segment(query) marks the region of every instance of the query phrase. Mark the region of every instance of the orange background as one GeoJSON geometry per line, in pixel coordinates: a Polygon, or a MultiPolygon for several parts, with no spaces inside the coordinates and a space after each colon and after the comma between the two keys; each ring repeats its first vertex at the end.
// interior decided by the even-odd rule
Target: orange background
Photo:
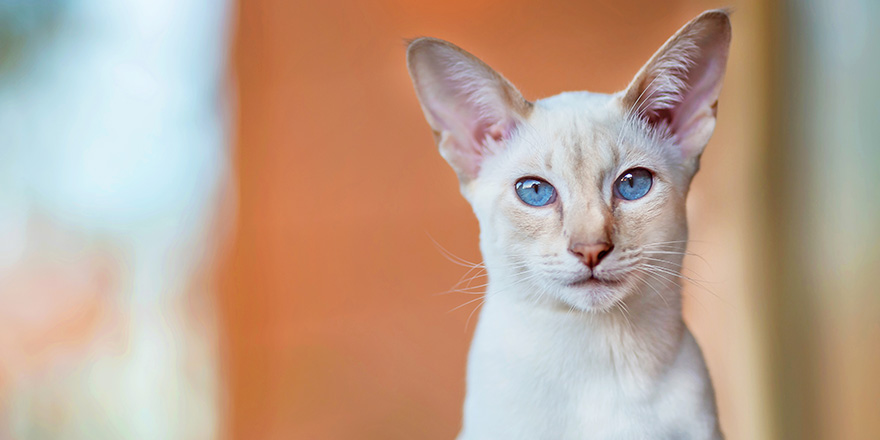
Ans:
{"type": "MultiPolygon", "coordinates": [[[[689,1],[629,1],[507,2],[465,1],[427,2],[371,1],[300,2],[253,0],[240,2],[234,56],[238,99],[237,140],[238,218],[233,250],[222,276],[221,310],[229,402],[224,430],[233,438],[452,439],[459,429],[467,349],[477,316],[467,322],[476,302],[451,311],[474,296],[459,293],[437,295],[450,289],[467,270],[446,260],[431,239],[468,261],[480,261],[477,223],[458,191],[454,174],[440,158],[416,100],[404,63],[405,39],[425,35],[447,39],[464,47],[507,76],[531,100],[570,90],[612,92],[622,89],[651,54],[679,27],[713,3],[689,1]]],[[[739,416],[723,401],[723,422],[739,416]]],[[[717,385],[722,401],[727,396],[724,382],[717,385]]]]}

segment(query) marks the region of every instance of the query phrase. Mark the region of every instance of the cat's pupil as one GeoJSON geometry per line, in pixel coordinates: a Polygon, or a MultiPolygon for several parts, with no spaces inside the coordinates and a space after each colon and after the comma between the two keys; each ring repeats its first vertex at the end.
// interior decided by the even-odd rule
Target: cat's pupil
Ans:
{"type": "Polygon", "coordinates": [[[618,179],[615,185],[615,195],[625,200],[636,200],[646,195],[651,188],[653,179],[652,173],[644,168],[634,168],[623,173],[618,179]]]}
{"type": "Polygon", "coordinates": [[[519,198],[528,205],[535,206],[544,206],[553,202],[556,197],[556,192],[552,185],[545,181],[527,177],[523,178],[516,182],[515,186],[515,190],[519,198]]]}

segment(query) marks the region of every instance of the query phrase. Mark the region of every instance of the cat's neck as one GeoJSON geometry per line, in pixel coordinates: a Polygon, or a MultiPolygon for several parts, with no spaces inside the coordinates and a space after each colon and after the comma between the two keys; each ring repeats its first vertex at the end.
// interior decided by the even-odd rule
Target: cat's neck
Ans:
{"type": "Polygon", "coordinates": [[[681,311],[681,294],[678,286],[656,291],[654,286],[646,285],[606,311],[589,312],[581,311],[531,292],[513,292],[501,283],[490,282],[486,294],[485,310],[481,315],[481,324],[505,326],[513,332],[513,327],[534,335],[536,340],[542,340],[553,346],[546,354],[556,353],[570,362],[592,370],[612,369],[615,375],[624,374],[647,381],[664,371],[674,359],[681,343],[684,327],[681,311]]]}

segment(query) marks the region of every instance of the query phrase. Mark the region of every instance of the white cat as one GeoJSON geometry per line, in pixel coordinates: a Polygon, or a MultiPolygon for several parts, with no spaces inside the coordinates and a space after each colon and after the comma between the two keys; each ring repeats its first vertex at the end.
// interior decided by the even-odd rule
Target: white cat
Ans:
{"type": "Polygon", "coordinates": [[[703,149],[712,134],[731,33],[727,11],[714,10],[703,13],[678,31],[646,64],[625,91],[611,95],[575,91],[533,102],[526,101],[512,84],[474,56],[445,41],[428,38],[415,39],[408,47],[408,66],[423,109],[442,155],[457,173],[463,195],[471,203],[481,227],[480,243],[489,279],[485,303],[470,351],[463,427],[458,439],[721,439],[712,386],[699,347],[682,320],[680,287],[676,283],[687,240],[685,200],[703,149]]]}

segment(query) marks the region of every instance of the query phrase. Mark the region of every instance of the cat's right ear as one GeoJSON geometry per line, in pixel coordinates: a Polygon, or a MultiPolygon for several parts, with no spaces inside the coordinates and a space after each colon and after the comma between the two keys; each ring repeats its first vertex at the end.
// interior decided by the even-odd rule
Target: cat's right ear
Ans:
{"type": "Polygon", "coordinates": [[[528,116],[532,106],[510,82],[476,57],[448,42],[432,38],[419,38],[409,43],[407,50],[407,64],[417,95],[426,118],[432,129],[441,154],[457,173],[462,184],[468,183],[478,175],[483,160],[503,146],[518,125],[528,116]]]}

